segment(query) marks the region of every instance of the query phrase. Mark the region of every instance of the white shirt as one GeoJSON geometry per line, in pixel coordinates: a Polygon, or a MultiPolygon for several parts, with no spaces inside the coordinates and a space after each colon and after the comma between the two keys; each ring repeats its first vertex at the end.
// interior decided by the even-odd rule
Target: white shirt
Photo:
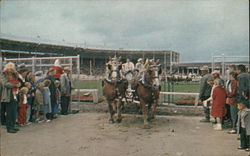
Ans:
{"type": "Polygon", "coordinates": [[[125,68],[123,69],[125,73],[126,72],[127,72],[131,70],[134,70],[134,64],[131,62],[127,62],[129,63],[125,63],[123,67],[125,68]]]}

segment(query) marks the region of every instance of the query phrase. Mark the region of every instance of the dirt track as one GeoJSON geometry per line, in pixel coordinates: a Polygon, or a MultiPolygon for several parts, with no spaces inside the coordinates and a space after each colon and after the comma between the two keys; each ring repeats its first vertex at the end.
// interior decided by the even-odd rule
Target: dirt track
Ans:
{"type": "Polygon", "coordinates": [[[133,156],[247,156],[246,152],[237,150],[239,143],[236,139],[237,135],[229,135],[224,131],[214,131],[211,124],[203,123],[199,123],[200,117],[170,116],[159,116],[155,121],[150,124],[154,127],[147,130],[142,128],[142,120],[140,116],[126,115],[121,124],[110,124],[107,122],[108,114],[86,113],[63,116],[49,123],[34,124],[26,127],[22,127],[20,132],[16,134],[7,134],[5,128],[1,126],[1,155],[4,156],[124,156],[128,155],[133,156]]]}

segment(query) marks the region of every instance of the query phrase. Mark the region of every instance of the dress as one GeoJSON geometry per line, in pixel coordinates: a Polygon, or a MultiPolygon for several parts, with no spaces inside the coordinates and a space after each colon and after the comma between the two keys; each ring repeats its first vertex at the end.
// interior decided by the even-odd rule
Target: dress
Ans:
{"type": "Polygon", "coordinates": [[[211,116],[221,118],[225,115],[225,111],[226,97],[226,92],[224,88],[223,88],[218,87],[214,88],[212,96],[213,99],[211,112],[211,116]]]}

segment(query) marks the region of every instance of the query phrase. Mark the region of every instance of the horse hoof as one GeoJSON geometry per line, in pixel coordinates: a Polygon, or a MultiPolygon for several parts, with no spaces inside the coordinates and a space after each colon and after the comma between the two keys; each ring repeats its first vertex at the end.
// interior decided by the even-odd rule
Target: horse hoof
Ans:
{"type": "Polygon", "coordinates": [[[110,124],[113,124],[114,122],[113,118],[112,120],[111,118],[109,121],[110,124]]]}
{"type": "Polygon", "coordinates": [[[121,123],[122,119],[121,117],[120,119],[115,120],[117,121],[117,123],[121,123]]]}
{"type": "Polygon", "coordinates": [[[150,122],[152,119],[151,117],[148,117],[147,120],[148,121],[150,122]]]}
{"type": "Polygon", "coordinates": [[[147,120],[148,122],[152,122],[156,120],[153,118],[148,118],[147,120]]]}
{"type": "Polygon", "coordinates": [[[144,125],[144,127],[142,128],[146,129],[150,129],[152,127],[149,125],[144,125]]]}

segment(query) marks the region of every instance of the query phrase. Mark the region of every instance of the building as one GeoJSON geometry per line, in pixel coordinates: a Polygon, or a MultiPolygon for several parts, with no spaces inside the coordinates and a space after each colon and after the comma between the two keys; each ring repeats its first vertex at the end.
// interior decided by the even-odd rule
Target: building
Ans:
{"type": "Polygon", "coordinates": [[[130,58],[132,62],[136,63],[138,58],[151,58],[160,59],[164,69],[167,71],[171,70],[173,65],[179,65],[180,55],[178,52],[166,50],[153,51],[151,50],[119,50],[97,49],[92,49],[77,47],[48,44],[20,41],[6,39],[0,38],[1,54],[3,58],[14,58],[29,57],[33,56],[37,57],[54,56],[73,56],[80,55],[81,70],[83,73],[96,74],[102,74],[105,69],[105,64],[107,61],[109,56],[121,56],[124,63],[126,58],[130,58]]]}

